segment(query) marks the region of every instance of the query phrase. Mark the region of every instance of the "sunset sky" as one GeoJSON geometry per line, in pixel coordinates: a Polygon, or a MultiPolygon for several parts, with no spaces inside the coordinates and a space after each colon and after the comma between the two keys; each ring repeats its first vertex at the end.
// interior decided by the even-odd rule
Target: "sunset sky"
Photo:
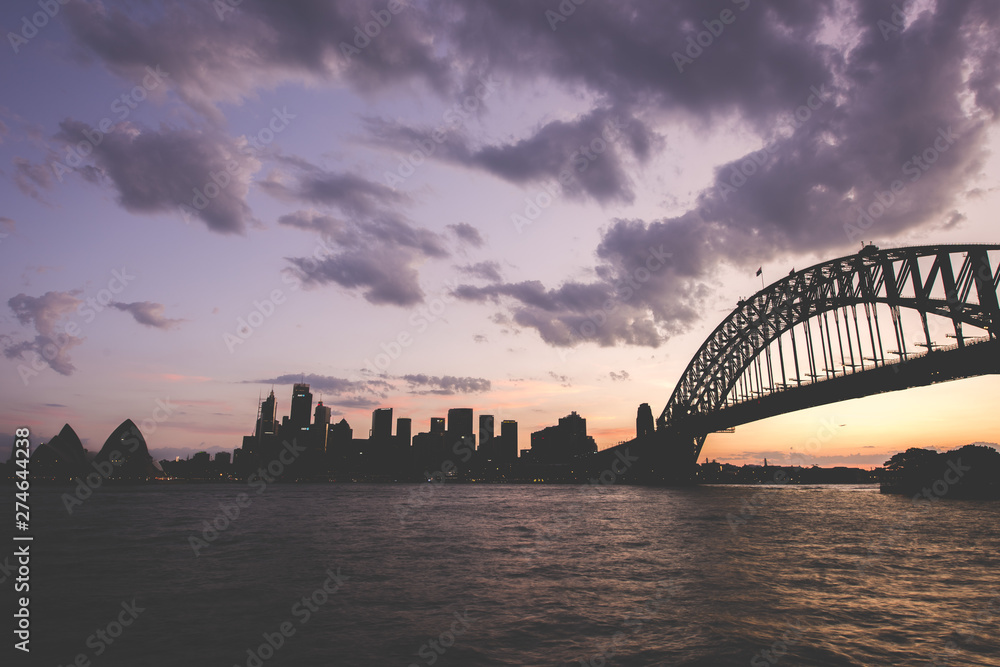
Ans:
{"type": "MultiPolygon", "coordinates": [[[[258,397],[274,387],[280,414],[288,414],[292,383],[302,379],[363,437],[377,406],[414,419],[414,433],[455,406],[519,421],[520,441],[575,409],[602,449],[634,435],[636,406],[647,401],[658,415],[693,353],[739,300],[771,282],[798,268],[857,251],[863,241],[886,246],[999,241],[1000,2],[976,1],[765,0],[587,1],[472,0],[81,2],[11,0],[0,7],[0,246],[0,456],[6,458],[15,427],[30,426],[36,444],[70,423],[93,452],[126,417],[141,425],[156,459],[233,449],[253,427],[258,397]],[[908,185],[869,229],[856,233],[858,213],[901,177],[908,185]],[[911,182],[906,167],[944,134],[954,141],[911,182]],[[754,172],[741,180],[733,171],[756,155],[754,172]]],[[[943,448],[1000,440],[999,377],[989,376],[827,406],[751,424],[709,439],[703,455],[736,463],[779,459],[816,442],[796,463],[873,466],[910,445],[943,448]]]]}

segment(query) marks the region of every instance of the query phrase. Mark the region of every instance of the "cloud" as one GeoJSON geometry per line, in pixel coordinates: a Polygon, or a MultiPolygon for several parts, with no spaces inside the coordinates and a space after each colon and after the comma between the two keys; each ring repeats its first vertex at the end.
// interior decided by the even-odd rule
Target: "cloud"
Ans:
{"type": "Polygon", "coordinates": [[[612,381],[627,381],[631,378],[628,372],[623,370],[619,373],[612,371],[609,374],[612,381]]]}
{"type": "Polygon", "coordinates": [[[499,282],[503,279],[500,270],[500,263],[490,260],[468,265],[456,267],[465,274],[473,277],[477,277],[492,282],[499,282]]]}
{"type": "Polygon", "coordinates": [[[490,301],[508,306],[511,315],[495,321],[536,329],[544,341],[556,347],[571,347],[584,342],[595,342],[602,346],[625,344],[656,347],[671,334],[679,331],[698,319],[697,301],[703,294],[698,286],[678,295],[676,300],[658,302],[656,311],[651,311],[650,304],[657,299],[657,290],[669,279],[663,276],[676,274],[664,263],[672,260],[662,253],[659,269],[638,274],[647,280],[640,283],[634,273],[644,265],[642,255],[617,257],[621,265],[605,264],[598,268],[599,279],[588,283],[569,280],[556,289],[546,288],[540,281],[525,281],[517,283],[499,283],[483,286],[460,285],[452,291],[455,297],[465,301],[480,302],[490,301]],[[636,267],[631,271],[624,267],[636,267]]]}
{"type": "Polygon", "coordinates": [[[220,102],[239,103],[258,89],[294,79],[307,83],[343,79],[361,90],[379,89],[398,81],[422,79],[435,90],[447,88],[447,59],[436,54],[434,44],[427,39],[431,18],[415,4],[405,3],[405,15],[392,16],[391,39],[375,39],[359,57],[346,59],[339,44],[353,42],[355,28],[373,19],[369,11],[386,7],[365,1],[287,3],[245,2],[234,8],[224,3],[206,3],[195,0],[180,0],[171,3],[162,11],[130,15],[100,3],[72,2],[63,9],[69,28],[78,43],[122,77],[137,79],[151,62],[164,67],[177,94],[193,108],[221,123],[220,102]]]}
{"type": "Polygon", "coordinates": [[[271,175],[262,188],[284,200],[317,203],[339,209],[344,218],[339,218],[311,209],[298,211],[278,218],[280,224],[317,232],[322,237],[312,257],[290,257],[289,272],[308,287],[333,283],[349,290],[358,290],[368,302],[378,305],[412,306],[423,302],[425,294],[420,286],[418,268],[425,260],[446,258],[449,254],[442,237],[435,232],[412,225],[398,209],[407,199],[382,185],[352,174],[328,172],[301,160],[285,160],[296,168],[292,184],[286,183],[287,177],[271,175]]]}
{"type": "MultiPolygon", "coordinates": [[[[587,195],[602,203],[616,201],[631,203],[634,198],[633,185],[624,161],[626,157],[642,163],[650,157],[649,147],[661,139],[639,119],[631,118],[623,119],[617,111],[609,108],[597,108],[569,121],[558,120],[547,123],[527,137],[510,143],[481,146],[473,146],[471,140],[454,131],[432,156],[453,163],[486,171],[505,180],[521,185],[541,181],[560,182],[565,193],[575,197],[587,195]]],[[[380,119],[367,119],[367,130],[375,142],[392,146],[404,147],[432,142],[433,129],[422,130],[380,119]]]]}
{"type": "Polygon", "coordinates": [[[347,172],[338,173],[325,171],[297,159],[294,164],[300,168],[292,185],[287,184],[285,175],[281,172],[274,172],[266,179],[259,184],[262,189],[277,198],[289,201],[299,201],[336,207],[346,214],[353,216],[371,216],[391,206],[407,201],[405,196],[380,183],[373,182],[355,174],[347,172]]]}
{"type": "Polygon", "coordinates": [[[411,393],[447,395],[477,393],[488,392],[491,388],[491,382],[487,379],[467,377],[443,376],[430,376],[423,374],[411,374],[401,376],[402,379],[409,383],[411,387],[431,387],[425,391],[416,391],[411,393]]]}
{"type": "Polygon", "coordinates": [[[483,246],[484,241],[478,229],[470,224],[463,222],[447,225],[447,229],[451,230],[460,240],[476,248],[483,246]]]}
{"type": "Polygon", "coordinates": [[[155,302],[144,301],[128,303],[116,302],[109,304],[119,310],[130,313],[137,323],[154,328],[168,330],[176,327],[186,320],[166,318],[163,313],[166,306],[155,302]]]}
{"type": "Polygon", "coordinates": [[[338,394],[363,392],[385,397],[386,391],[392,388],[391,384],[381,379],[356,380],[313,374],[287,374],[271,378],[244,381],[245,383],[289,385],[300,383],[308,383],[313,390],[338,394]]]}
{"type": "Polygon", "coordinates": [[[15,165],[14,176],[14,182],[22,193],[44,203],[39,190],[48,190],[52,185],[52,173],[45,165],[33,163],[23,157],[14,157],[12,161],[15,165]]]}
{"type": "Polygon", "coordinates": [[[394,388],[392,384],[382,379],[355,380],[314,374],[285,374],[278,377],[244,381],[244,383],[271,385],[290,385],[303,382],[309,384],[312,393],[321,392],[324,404],[351,409],[371,409],[379,406],[394,388]]]}
{"type": "MultiPolygon", "coordinates": [[[[144,214],[174,212],[200,219],[210,230],[221,233],[242,233],[253,218],[245,199],[252,176],[260,167],[260,163],[241,140],[233,139],[212,128],[188,129],[163,126],[158,130],[141,129],[130,122],[121,122],[104,134],[84,123],[69,119],[60,123],[61,131],[55,136],[70,152],[82,144],[92,148],[88,159],[93,162],[102,179],[108,179],[117,192],[119,205],[131,212],[144,214]]],[[[53,164],[59,173],[84,169],[64,157],[65,163],[53,164]]]]}
{"type": "Polygon", "coordinates": [[[556,381],[563,387],[571,387],[572,385],[568,376],[558,374],[554,372],[550,371],[549,376],[556,381]]]}
{"type": "Polygon", "coordinates": [[[8,305],[22,325],[33,326],[37,335],[32,340],[9,344],[4,350],[5,356],[10,359],[18,358],[27,359],[36,355],[43,359],[57,372],[63,375],[71,375],[76,369],[69,356],[70,350],[80,344],[83,338],[71,336],[60,330],[60,324],[72,314],[76,313],[83,301],[77,297],[78,291],[64,292],[50,291],[39,297],[32,297],[22,293],[8,299],[8,305]]]}
{"type": "MultiPolygon", "coordinates": [[[[519,328],[536,330],[550,345],[660,345],[699,320],[721,267],[755,267],[791,255],[829,256],[857,247],[858,236],[850,228],[899,181],[905,189],[859,233],[863,237],[892,239],[914,231],[959,224],[954,203],[985,165],[987,138],[1000,117],[999,5],[988,0],[924,3],[909,12],[905,27],[883,34],[879,26],[895,11],[890,0],[822,0],[810,3],[705,1],[585,3],[565,21],[551,25],[535,1],[410,3],[362,52],[346,58],[339,50],[378,5],[358,0],[333,3],[243,3],[220,20],[209,3],[179,0],[164,11],[131,16],[100,4],[74,2],[65,7],[68,26],[79,44],[119,75],[136,78],[150,62],[162,65],[181,99],[216,121],[218,102],[240,102],[262,88],[287,80],[336,83],[367,95],[403,84],[451,103],[485,75],[574,96],[581,107],[496,139],[451,129],[432,157],[524,186],[555,182],[569,168],[563,194],[606,204],[634,202],[641,172],[670,149],[659,128],[670,126],[700,137],[724,125],[754,139],[758,146],[721,164],[691,199],[688,210],[658,218],[612,220],[597,246],[593,281],[569,280],[549,287],[532,281],[458,288],[461,299],[496,302],[519,328]],[[696,34],[724,8],[734,13],[735,20],[690,63],[677,58],[696,34]],[[662,248],[674,257],[643,283],[635,282],[649,248],[662,248]],[[606,145],[592,160],[584,150],[600,137],[606,145]],[[948,149],[927,154],[943,136],[948,149]],[[600,136],[614,123],[617,127],[611,141],[600,136]]],[[[371,303],[409,306],[423,300],[417,267],[430,256],[425,246],[395,242],[378,253],[363,243],[328,257],[311,279],[301,263],[291,260],[304,279],[360,291],[371,303]]],[[[404,196],[352,173],[300,167],[289,176],[277,170],[261,186],[280,198],[334,208],[353,225],[371,220],[400,222],[404,196]]],[[[397,149],[429,136],[430,130],[393,119],[366,119],[367,139],[397,149]]],[[[111,179],[136,210],[172,207],[160,184],[142,179],[152,196],[121,174],[111,179]]],[[[240,229],[242,196],[208,225],[221,232],[240,229]]],[[[39,191],[27,165],[20,182],[39,191]]]]}

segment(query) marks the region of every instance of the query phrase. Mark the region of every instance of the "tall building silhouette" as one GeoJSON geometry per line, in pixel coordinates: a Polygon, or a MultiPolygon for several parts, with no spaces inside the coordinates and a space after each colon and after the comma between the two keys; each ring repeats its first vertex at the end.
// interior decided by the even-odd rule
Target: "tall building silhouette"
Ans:
{"type": "Polygon", "coordinates": [[[378,408],[372,412],[372,425],[369,437],[373,440],[386,441],[391,438],[392,432],[392,418],[393,408],[378,408]]]}
{"type": "Polygon", "coordinates": [[[430,418],[430,433],[435,434],[445,434],[445,418],[430,418]]]}
{"type": "Polygon", "coordinates": [[[478,446],[480,449],[493,447],[492,441],[494,437],[494,415],[479,415],[479,439],[478,446]]]}
{"type": "Polygon", "coordinates": [[[513,461],[517,459],[518,455],[518,425],[516,420],[503,420],[501,423],[501,431],[500,436],[503,442],[502,444],[503,458],[513,461]]]}
{"type": "Polygon", "coordinates": [[[316,407],[314,415],[314,425],[323,425],[325,431],[326,426],[330,424],[332,411],[330,407],[324,405],[321,400],[316,407]]]}
{"type": "Polygon", "coordinates": [[[474,450],[475,448],[475,437],[473,429],[473,410],[470,408],[451,408],[448,412],[447,434],[446,438],[450,447],[461,441],[474,450]]]}
{"type": "Polygon", "coordinates": [[[329,428],[331,417],[331,407],[323,405],[321,400],[316,406],[313,425],[310,429],[310,445],[318,452],[325,453],[327,449],[329,428]]]}
{"type": "Polygon", "coordinates": [[[557,426],[550,426],[531,434],[531,456],[537,463],[570,463],[573,459],[586,456],[597,452],[596,441],[586,433],[586,420],[574,411],[569,415],[559,419],[557,426]]]}
{"type": "Polygon", "coordinates": [[[449,434],[457,438],[466,435],[473,436],[473,410],[470,408],[453,408],[448,410],[448,421],[447,426],[449,434]]]}
{"type": "Polygon", "coordinates": [[[410,447],[411,443],[412,422],[410,418],[403,418],[401,417],[397,419],[396,426],[396,437],[400,444],[405,447],[410,447]]]}
{"type": "Polygon", "coordinates": [[[259,436],[270,435],[274,435],[277,431],[278,424],[276,414],[276,400],[273,389],[272,389],[269,395],[261,404],[254,435],[259,436]]]}
{"type": "Polygon", "coordinates": [[[654,422],[652,412],[648,403],[643,403],[638,407],[636,422],[636,437],[641,439],[651,437],[654,433],[654,422]]]}
{"type": "MultiPolygon", "coordinates": [[[[299,431],[304,429],[308,429],[312,415],[312,396],[309,384],[303,383],[298,383],[293,385],[293,393],[289,418],[289,424],[294,431],[299,431]]],[[[291,434],[292,438],[297,434],[291,434]]]]}

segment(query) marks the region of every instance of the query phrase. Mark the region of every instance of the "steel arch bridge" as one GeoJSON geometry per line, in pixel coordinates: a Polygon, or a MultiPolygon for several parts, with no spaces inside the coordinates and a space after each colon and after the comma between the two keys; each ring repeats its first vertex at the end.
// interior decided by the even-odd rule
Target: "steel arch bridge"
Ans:
{"type": "Polygon", "coordinates": [[[936,245],[883,249],[869,244],[856,254],[822,262],[776,281],[745,300],[712,332],[687,366],[657,422],[656,447],[675,464],[694,465],[709,433],[779,414],[853,398],[1000,371],[1000,306],[998,302],[999,267],[995,269],[989,253],[1000,250],[1000,245],[970,244],[966,245],[936,245]],[[908,346],[905,324],[922,339],[908,346]],[[949,346],[933,340],[943,334],[956,340],[949,346]]]}

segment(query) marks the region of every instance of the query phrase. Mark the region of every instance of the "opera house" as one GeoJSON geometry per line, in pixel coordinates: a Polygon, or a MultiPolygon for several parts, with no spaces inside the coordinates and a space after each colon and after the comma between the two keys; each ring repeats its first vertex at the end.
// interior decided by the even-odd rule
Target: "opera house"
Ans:
{"type": "Polygon", "coordinates": [[[140,430],[131,420],[127,419],[112,432],[97,455],[90,458],[76,433],[69,424],[64,425],[61,431],[48,442],[39,445],[31,455],[30,466],[32,479],[69,482],[107,468],[100,463],[109,462],[113,465],[113,471],[107,478],[113,480],[143,481],[164,476],[161,468],[152,458],[140,430]]]}

